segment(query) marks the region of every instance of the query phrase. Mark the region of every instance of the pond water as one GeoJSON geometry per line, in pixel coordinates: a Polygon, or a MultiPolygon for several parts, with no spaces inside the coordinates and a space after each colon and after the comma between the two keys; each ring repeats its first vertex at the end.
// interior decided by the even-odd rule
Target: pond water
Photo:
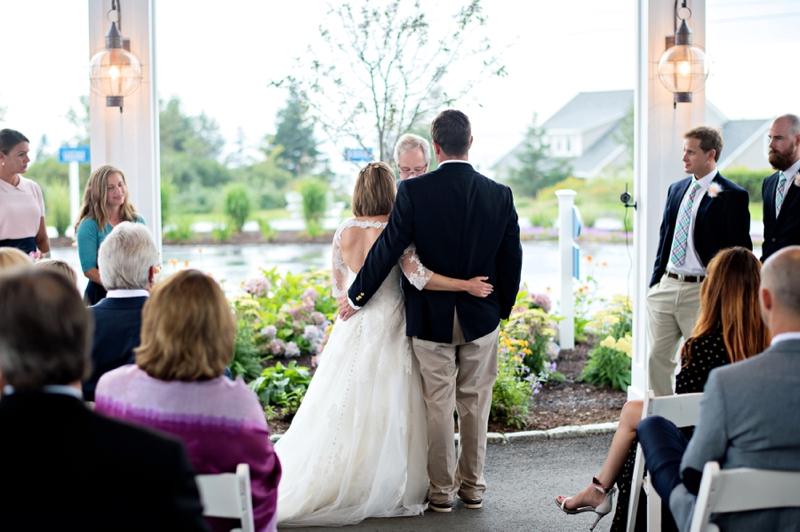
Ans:
{"type": "MultiPolygon", "coordinates": [[[[222,282],[224,288],[229,295],[241,294],[241,284],[259,275],[260,268],[270,269],[276,266],[280,272],[302,273],[310,268],[327,269],[331,268],[331,246],[326,244],[263,244],[259,245],[224,245],[204,247],[184,246],[164,246],[162,272],[166,275],[186,267],[196,268],[209,273],[222,282]]],[[[629,249],[623,244],[610,244],[589,243],[581,245],[581,277],[584,283],[589,275],[598,281],[598,296],[609,297],[615,294],[629,294],[632,281],[632,244],[629,249]]],[[[558,287],[558,242],[523,242],[522,279],[533,292],[548,293],[555,300],[558,287]]],[[[80,271],[77,248],[53,249],[52,257],[66,260],[76,271],[80,271]]],[[[78,282],[82,292],[85,287],[86,279],[81,274],[78,282]]]]}

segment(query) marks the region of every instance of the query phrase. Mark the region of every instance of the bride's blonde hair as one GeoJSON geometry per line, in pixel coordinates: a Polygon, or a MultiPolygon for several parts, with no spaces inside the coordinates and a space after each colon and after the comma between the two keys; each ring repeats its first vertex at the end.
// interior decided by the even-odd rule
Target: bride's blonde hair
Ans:
{"type": "Polygon", "coordinates": [[[372,162],[363,167],[360,171],[355,186],[352,201],[352,211],[355,217],[387,215],[391,213],[395,201],[396,191],[394,172],[385,162],[372,162]]]}

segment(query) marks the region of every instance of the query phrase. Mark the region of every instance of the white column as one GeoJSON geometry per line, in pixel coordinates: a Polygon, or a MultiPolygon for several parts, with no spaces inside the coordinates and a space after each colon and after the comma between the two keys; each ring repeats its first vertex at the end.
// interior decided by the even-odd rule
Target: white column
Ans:
{"type": "Polygon", "coordinates": [[[568,189],[563,189],[555,191],[559,205],[559,242],[560,286],[560,314],[563,319],[559,323],[559,340],[561,349],[574,349],[575,344],[574,337],[574,304],[573,273],[574,269],[573,258],[573,208],[576,191],[568,189]]]}
{"type": "MultiPolygon", "coordinates": [[[[681,162],[684,131],[705,123],[705,92],[693,93],[693,103],[680,103],[673,109],[673,95],[660,82],[657,69],[659,58],[665,50],[665,36],[674,34],[674,3],[662,0],[637,0],[636,21],[637,59],[634,106],[634,200],[639,204],[633,216],[634,228],[633,327],[632,384],[628,392],[629,398],[642,398],[649,387],[647,381],[646,298],[655,259],[661,221],[669,185],[685,177],[681,162]]],[[[705,48],[705,0],[690,0],[688,4],[693,13],[688,22],[694,34],[694,44],[705,48]]]]}
{"type": "MultiPolygon", "coordinates": [[[[161,220],[158,100],[155,75],[155,9],[153,0],[124,0],[121,7],[120,31],[124,38],[130,38],[130,49],[139,59],[142,64],[143,79],[138,89],[124,100],[123,113],[116,107],[106,107],[104,97],[91,92],[90,109],[91,137],[91,163],[92,169],[104,164],[111,164],[121,169],[125,174],[132,202],[151,230],[160,254],[161,250],[161,220]]],[[[111,9],[111,0],[89,0],[90,55],[105,48],[105,35],[111,25],[106,16],[111,9]]]]}

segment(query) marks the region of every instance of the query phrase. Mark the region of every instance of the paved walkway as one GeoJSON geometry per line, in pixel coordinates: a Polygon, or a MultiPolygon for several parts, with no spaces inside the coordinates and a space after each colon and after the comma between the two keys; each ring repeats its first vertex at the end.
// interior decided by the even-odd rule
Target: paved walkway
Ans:
{"type": "MultiPolygon", "coordinates": [[[[431,531],[442,532],[450,530],[467,531],[564,531],[587,530],[594,521],[594,514],[567,515],[560,511],[553,501],[557,494],[570,495],[582,490],[601,467],[612,438],[611,434],[605,435],[525,443],[497,444],[489,445],[485,473],[488,489],[484,497],[484,509],[470,510],[458,503],[450,514],[441,514],[429,511],[423,516],[405,518],[369,519],[357,525],[339,530],[402,531],[431,531]]],[[[594,530],[598,532],[607,532],[610,528],[612,515],[608,514],[594,530]]],[[[317,531],[323,528],[293,529],[317,531]]]]}

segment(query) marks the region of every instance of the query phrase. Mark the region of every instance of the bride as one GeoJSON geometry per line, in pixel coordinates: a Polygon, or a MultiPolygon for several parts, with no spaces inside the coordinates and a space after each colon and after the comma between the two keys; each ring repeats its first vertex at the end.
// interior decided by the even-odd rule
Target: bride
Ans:
{"type": "MultiPolygon", "coordinates": [[[[428,486],[426,420],[418,367],[405,331],[405,317],[400,270],[417,289],[466,291],[475,296],[486,297],[493,290],[483,276],[466,281],[434,274],[421,264],[412,246],[408,249],[369,304],[348,321],[338,321],[332,331],[311,384],[290,428],[275,445],[283,470],[279,487],[278,520],[281,526],[337,526],[357,523],[366,518],[417,515],[426,510],[425,497],[428,486]]],[[[359,172],[351,204],[355,218],[343,222],[336,231],[333,243],[333,295],[338,298],[343,296],[387,222],[395,200],[394,172],[385,163],[370,163],[359,172]]]]}

